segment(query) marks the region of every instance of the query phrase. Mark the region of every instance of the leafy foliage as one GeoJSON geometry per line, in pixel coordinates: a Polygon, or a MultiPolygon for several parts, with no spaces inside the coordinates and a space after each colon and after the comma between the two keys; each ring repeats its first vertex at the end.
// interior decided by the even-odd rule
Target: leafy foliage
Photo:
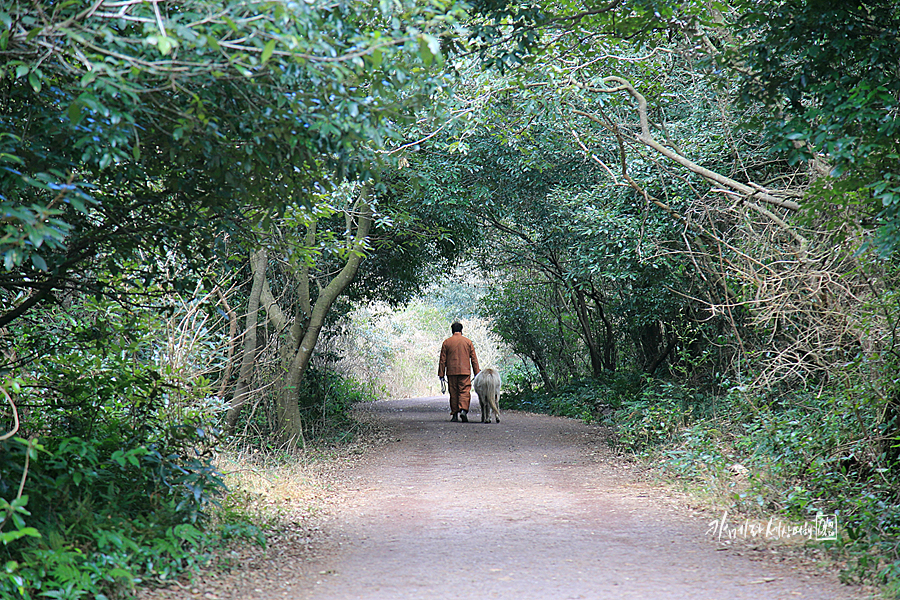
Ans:
{"type": "Polygon", "coordinates": [[[207,399],[209,389],[203,381],[185,382],[153,362],[153,321],[109,302],[90,300],[44,316],[59,328],[52,340],[46,337],[47,322],[19,328],[19,350],[41,351],[36,339],[53,346],[43,357],[40,369],[27,370],[19,377],[17,398],[20,410],[27,411],[20,435],[40,436],[39,443],[18,437],[0,443],[0,495],[3,499],[3,561],[7,566],[0,579],[0,590],[12,597],[111,595],[145,577],[171,578],[204,558],[201,549],[211,541],[203,530],[217,497],[224,491],[222,480],[212,463],[216,437],[216,403],[207,399]]]}
{"type": "MultiPolygon", "coordinates": [[[[718,297],[722,291],[709,284],[697,262],[680,253],[697,240],[685,240],[669,215],[653,211],[646,199],[624,184],[613,168],[624,150],[629,177],[640,179],[651,194],[667,197],[671,210],[690,211],[691,182],[664,176],[663,167],[645,152],[619,149],[615,136],[588,120],[573,127],[574,111],[603,110],[606,101],[563,81],[551,67],[558,58],[550,54],[543,63],[525,71],[528,79],[484,81],[478,74],[470,75],[480,86],[468,109],[475,114],[453,134],[431,136],[426,148],[409,158],[409,168],[420,175],[427,201],[459,216],[461,230],[476,217],[482,227],[471,253],[489,281],[494,281],[485,315],[495,319],[503,340],[536,364],[541,383],[551,388],[567,376],[595,375],[632,363],[650,372],[688,366],[710,348],[709,341],[720,336],[723,321],[705,315],[701,304],[687,298],[718,297]]],[[[682,135],[669,143],[689,146],[705,156],[718,156],[729,130],[700,126],[709,113],[680,106],[666,107],[667,129],[682,135]]],[[[667,58],[625,67],[637,77],[649,79],[680,69],[667,58]]],[[[685,83],[678,75],[668,75],[673,86],[702,106],[709,104],[710,87],[685,83]]],[[[596,60],[591,70],[623,68],[619,62],[596,60]]],[[[727,361],[727,349],[716,357],[727,361]]],[[[701,369],[696,376],[708,377],[701,369]]]]}
{"type": "MultiPolygon", "coordinates": [[[[531,389],[527,387],[507,388],[501,398],[501,405],[509,409],[515,409],[546,413],[580,419],[586,422],[603,422],[630,398],[640,393],[644,383],[639,375],[622,373],[617,373],[599,379],[591,378],[571,380],[551,391],[546,389],[531,389]]],[[[514,373],[511,383],[516,381],[514,373]]]]}
{"type": "Polygon", "coordinates": [[[308,438],[317,444],[340,443],[353,439],[357,423],[353,420],[351,412],[354,404],[373,401],[378,399],[359,382],[334,370],[330,364],[317,368],[311,369],[304,379],[302,388],[299,392],[299,401],[308,438]]]}
{"type": "Polygon", "coordinates": [[[849,561],[842,575],[849,581],[871,581],[884,584],[892,582],[900,557],[896,553],[897,519],[897,491],[893,474],[898,467],[890,452],[873,437],[873,432],[885,430],[879,406],[863,399],[860,389],[833,388],[827,396],[814,390],[795,390],[791,395],[765,399],[747,389],[735,388],[720,399],[688,389],[665,386],[646,390],[637,398],[625,399],[613,418],[618,431],[618,443],[652,460],[658,460],[669,472],[701,484],[732,509],[767,517],[777,514],[799,521],[814,519],[817,514],[836,514],[840,527],[839,537],[829,546],[849,561]]]}
{"type": "MultiPolygon", "coordinates": [[[[772,110],[771,117],[761,122],[773,139],[773,150],[789,154],[794,161],[821,158],[829,163],[832,176],[849,178],[858,189],[865,190],[864,203],[880,225],[876,244],[884,255],[890,255],[900,242],[900,157],[895,150],[900,126],[897,96],[900,92],[897,36],[900,20],[897,4],[886,0],[843,4],[789,0],[762,4],[736,3],[741,16],[736,29],[736,43],[723,54],[725,64],[737,67],[743,102],[762,102],[772,110]]],[[[823,201],[841,205],[846,202],[839,194],[824,194],[823,201]]]]}
{"type": "MultiPolygon", "coordinates": [[[[416,4],[390,6],[262,3],[228,3],[215,7],[198,0],[163,15],[158,7],[137,3],[112,13],[99,5],[88,10],[73,4],[8,5],[0,14],[2,49],[8,59],[0,74],[4,97],[0,121],[0,182],[5,190],[0,202],[3,221],[0,323],[10,322],[51,297],[53,291],[74,285],[104,290],[103,282],[84,278],[89,270],[130,271],[128,260],[135,256],[178,255],[184,263],[198,265],[221,252],[219,232],[245,231],[248,206],[262,209],[253,219],[263,221],[293,203],[311,205],[331,176],[370,175],[379,156],[368,149],[381,145],[408,116],[408,108],[425,102],[444,82],[427,67],[440,57],[435,31],[451,26],[458,14],[455,6],[416,4]],[[38,291],[25,301],[15,295],[31,289],[38,291]]],[[[170,275],[162,265],[147,260],[135,277],[163,279],[170,275]]]]}

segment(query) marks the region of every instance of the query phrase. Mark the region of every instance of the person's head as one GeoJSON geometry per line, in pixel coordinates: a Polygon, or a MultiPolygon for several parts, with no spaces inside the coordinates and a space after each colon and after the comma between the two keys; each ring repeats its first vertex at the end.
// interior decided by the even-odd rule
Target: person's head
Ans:
{"type": "Polygon", "coordinates": [[[463,325],[457,321],[458,322],[453,322],[451,326],[451,332],[453,333],[462,332],[463,328],[463,325]]]}

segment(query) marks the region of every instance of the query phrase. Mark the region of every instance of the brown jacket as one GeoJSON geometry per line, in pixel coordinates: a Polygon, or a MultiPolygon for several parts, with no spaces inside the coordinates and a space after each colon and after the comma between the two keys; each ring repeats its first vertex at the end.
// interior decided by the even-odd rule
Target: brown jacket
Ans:
{"type": "Polygon", "coordinates": [[[438,378],[447,375],[471,375],[470,362],[476,376],[480,370],[473,343],[467,338],[457,332],[443,342],[441,350],[438,371],[438,378]]]}

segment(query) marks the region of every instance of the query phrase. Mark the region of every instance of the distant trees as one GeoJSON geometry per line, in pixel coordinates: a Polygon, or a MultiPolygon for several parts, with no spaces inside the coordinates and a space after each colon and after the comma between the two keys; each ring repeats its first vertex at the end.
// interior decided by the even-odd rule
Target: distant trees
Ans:
{"type": "MultiPolygon", "coordinates": [[[[721,126],[707,123],[712,90],[701,84],[691,87],[677,61],[666,56],[630,62],[609,58],[555,72],[560,59],[551,51],[514,77],[488,81],[473,73],[472,95],[458,94],[459,113],[470,112],[449,135],[441,131],[423,143],[425,151],[410,157],[411,169],[421,172],[430,198],[453,208],[461,205],[482,224],[482,242],[473,255],[496,286],[489,309],[508,343],[533,361],[545,386],[553,387],[567,376],[601,376],[623,367],[652,374],[701,354],[722,329],[721,317],[711,319],[703,301],[719,303],[729,293],[707,258],[690,260],[693,245],[700,251],[709,244],[702,227],[691,227],[691,196],[698,185],[637,140],[624,134],[640,130],[620,89],[582,85],[598,69],[623,67],[636,78],[658,77],[660,89],[670,89],[689,101],[660,107],[666,119],[663,127],[691,137],[689,145],[697,155],[709,146],[710,167],[720,168],[721,126]]],[[[731,349],[723,349],[720,360],[727,361],[731,349]]]]}

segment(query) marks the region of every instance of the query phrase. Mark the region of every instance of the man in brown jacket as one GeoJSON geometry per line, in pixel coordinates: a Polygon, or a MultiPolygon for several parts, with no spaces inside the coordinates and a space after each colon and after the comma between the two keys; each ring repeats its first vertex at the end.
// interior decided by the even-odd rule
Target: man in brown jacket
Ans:
{"type": "Polygon", "coordinates": [[[462,335],[463,325],[455,321],[451,326],[452,336],[444,341],[441,348],[438,372],[438,377],[443,381],[446,374],[450,397],[451,422],[468,422],[467,415],[471,398],[471,383],[472,369],[476,376],[480,371],[478,361],[472,341],[462,335]]]}

